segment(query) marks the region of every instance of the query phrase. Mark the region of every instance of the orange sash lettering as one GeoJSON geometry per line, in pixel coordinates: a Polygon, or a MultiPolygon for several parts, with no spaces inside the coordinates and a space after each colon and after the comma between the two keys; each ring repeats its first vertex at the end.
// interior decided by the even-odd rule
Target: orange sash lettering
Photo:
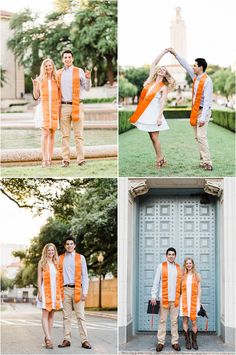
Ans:
{"type": "Polygon", "coordinates": [[[41,98],[43,114],[43,127],[46,129],[50,129],[55,130],[58,128],[59,112],[59,91],[56,80],[52,79],[51,82],[52,91],[51,94],[51,112],[49,112],[49,104],[50,106],[49,100],[48,79],[46,79],[41,82],[41,98]]]}
{"type": "MultiPolygon", "coordinates": [[[[52,301],[51,287],[50,280],[50,270],[49,265],[46,265],[45,269],[43,271],[44,290],[45,298],[45,302],[46,310],[50,312],[53,308],[52,301]]],[[[60,273],[58,268],[55,264],[56,272],[56,305],[55,303],[56,310],[60,309],[60,296],[61,292],[60,287],[60,273]]]]}
{"type": "MultiPolygon", "coordinates": [[[[169,304],[168,297],[168,266],[167,261],[162,263],[162,303],[164,308],[168,308],[168,302],[169,304]]],[[[179,305],[180,291],[182,274],[181,276],[181,270],[180,266],[176,263],[175,265],[177,270],[176,290],[175,305],[175,307],[178,307],[179,305]]]]}
{"type": "Polygon", "coordinates": [[[197,118],[200,105],[201,99],[203,92],[204,85],[207,78],[207,74],[204,74],[201,78],[199,82],[195,98],[195,100],[193,103],[194,97],[194,86],[196,81],[196,77],[194,78],[192,88],[192,109],[190,117],[190,123],[192,126],[196,126],[197,124],[197,118]]]}
{"type": "MultiPolygon", "coordinates": [[[[77,253],[75,253],[75,286],[74,299],[76,303],[80,301],[81,295],[82,274],[82,266],[81,255],[77,253]]],[[[64,281],[63,276],[63,266],[64,262],[65,254],[61,254],[59,259],[60,271],[61,275],[60,282],[61,291],[62,295],[62,299],[64,300],[64,292],[63,285],[64,281]]]]}
{"type": "MultiPolygon", "coordinates": [[[[192,278],[191,300],[190,315],[190,319],[192,320],[196,320],[197,299],[198,291],[198,284],[195,275],[193,275],[192,278]]],[[[182,281],[182,306],[183,314],[184,316],[188,316],[187,294],[187,274],[185,274],[182,281]]]]}
{"type": "MultiPolygon", "coordinates": [[[[78,122],[79,120],[79,113],[80,97],[79,99],[80,91],[80,83],[79,68],[75,67],[73,67],[72,82],[72,119],[74,122],[78,122]]],[[[63,69],[59,69],[57,72],[59,85],[60,87],[60,99],[61,97],[61,78],[63,69]]]]}

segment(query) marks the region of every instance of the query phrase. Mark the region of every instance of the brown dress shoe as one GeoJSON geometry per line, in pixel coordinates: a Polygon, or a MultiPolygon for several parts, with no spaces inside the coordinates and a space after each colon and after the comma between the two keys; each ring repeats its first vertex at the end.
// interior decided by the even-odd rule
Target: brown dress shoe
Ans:
{"type": "Polygon", "coordinates": [[[156,347],[156,350],[157,352],[161,352],[163,350],[164,346],[163,344],[159,343],[158,343],[156,347]]]}
{"type": "Polygon", "coordinates": [[[172,344],[172,348],[176,351],[181,351],[181,348],[179,344],[177,342],[176,344],[172,344]]]}
{"type": "Polygon", "coordinates": [[[58,345],[59,348],[69,347],[71,344],[68,340],[63,340],[63,343],[58,345]]]}
{"type": "Polygon", "coordinates": [[[82,347],[86,349],[92,349],[92,348],[88,341],[84,341],[82,344],[82,347]]]}
{"type": "Polygon", "coordinates": [[[86,161],[81,161],[81,162],[77,164],[80,166],[82,166],[86,164],[86,161]]]}

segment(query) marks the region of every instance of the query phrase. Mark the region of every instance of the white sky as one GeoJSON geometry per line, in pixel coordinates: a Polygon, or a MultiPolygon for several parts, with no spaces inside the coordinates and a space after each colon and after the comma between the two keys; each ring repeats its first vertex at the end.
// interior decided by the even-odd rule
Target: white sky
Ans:
{"type": "Polygon", "coordinates": [[[37,236],[41,227],[49,216],[48,210],[42,216],[38,217],[33,217],[32,213],[27,209],[19,208],[15,203],[10,200],[5,196],[1,194],[1,204],[0,202],[1,210],[1,243],[16,243],[28,245],[30,244],[30,240],[35,236],[37,236]]]}
{"type": "MultiPolygon", "coordinates": [[[[118,0],[119,8],[118,44],[119,52],[119,65],[126,66],[141,66],[144,64],[151,64],[157,55],[165,48],[170,46],[170,24],[175,15],[175,7],[181,6],[182,19],[185,21],[187,42],[187,59],[190,64],[197,57],[204,57],[211,64],[218,64],[222,66],[226,66],[233,65],[236,61],[236,44],[234,31],[235,27],[236,1],[234,0],[215,1],[211,0],[146,0],[137,1],[133,0],[118,0]]],[[[168,56],[171,54],[166,54],[166,61],[169,62],[168,56]]]]}
{"type": "Polygon", "coordinates": [[[1,10],[3,10],[11,12],[17,12],[22,10],[25,8],[29,8],[40,13],[45,14],[46,14],[53,10],[53,0],[5,0],[1,0],[1,10]]]}

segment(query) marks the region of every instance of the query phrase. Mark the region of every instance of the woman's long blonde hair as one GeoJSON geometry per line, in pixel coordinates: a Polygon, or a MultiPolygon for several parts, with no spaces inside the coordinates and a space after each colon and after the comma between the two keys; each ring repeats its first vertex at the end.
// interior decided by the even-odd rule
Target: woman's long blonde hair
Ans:
{"type": "Polygon", "coordinates": [[[51,62],[51,63],[53,67],[52,78],[57,81],[57,77],[55,64],[54,63],[52,59],[48,58],[47,58],[45,59],[44,59],[41,65],[40,70],[40,74],[38,78],[38,79],[40,82],[46,79],[47,76],[46,75],[45,65],[47,61],[51,62]]]}
{"type": "MultiPolygon", "coordinates": [[[[166,72],[166,73],[163,79],[163,83],[167,86],[169,91],[174,89],[176,85],[176,81],[175,80],[168,71],[165,66],[166,72]]],[[[148,84],[153,83],[155,82],[158,75],[157,73],[160,68],[160,66],[152,66],[150,70],[149,76],[145,82],[144,85],[145,86],[148,84]]]]}
{"type": "Polygon", "coordinates": [[[47,254],[49,247],[53,247],[54,249],[54,255],[52,259],[53,262],[56,267],[58,264],[58,253],[56,247],[53,243],[49,243],[45,245],[43,249],[42,254],[40,261],[41,270],[42,269],[44,270],[45,268],[48,264],[47,254]]]}
{"type": "Polygon", "coordinates": [[[183,268],[183,276],[185,276],[188,272],[186,265],[187,261],[190,260],[191,260],[192,264],[192,272],[193,274],[196,278],[197,282],[201,281],[200,280],[200,274],[197,272],[194,261],[191,257],[187,257],[184,259],[183,268]]]}

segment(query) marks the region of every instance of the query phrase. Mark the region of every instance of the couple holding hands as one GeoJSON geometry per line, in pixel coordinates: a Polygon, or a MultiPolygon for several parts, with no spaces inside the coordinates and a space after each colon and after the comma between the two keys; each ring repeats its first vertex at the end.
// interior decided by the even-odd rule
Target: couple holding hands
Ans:
{"type": "Polygon", "coordinates": [[[88,288],[89,284],[87,268],[85,257],[75,251],[76,245],[76,240],[72,237],[67,237],[64,242],[65,253],[58,257],[57,249],[53,243],[46,244],[43,249],[41,259],[38,264],[38,286],[37,307],[42,309],[42,323],[43,331],[45,336],[44,341],[47,349],[53,349],[52,336],[53,321],[55,311],[62,309],[63,313],[63,323],[64,335],[63,342],[57,346],[60,348],[70,347],[71,343],[71,333],[72,311],[74,309],[78,324],[82,347],[86,349],[92,349],[88,341],[84,307],[85,309],[85,302],[88,292],[88,288]]]}
{"type": "Polygon", "coordinates": [[[71,123],[73,127],[77,156],[77,162],[79,166],[85,164],[83,142],[83,124],[84,118],[83,97],[84,91],[89,91],[91,87],[91,73],[88,71],[85,72],[80,68],[73,66],[73,53],[68,49],[63,51],[62,56],[62,61],[64,65],[63,69],[56,70],[54,62],[49,57],[42,61],[39,76],[32,80],[33,84],[33,96],[38,102],[34,118],[36,127],[41,128],[42,132],[41,149],[42,147],[42,167],[50,167],[52,163],[54,144],[55,131],[59,128],[59,123],[62,136],[62,167],[68,167],[70,162],[70,141],[71,123]]]}
{"type": "Polygon", "coordinates": [[[167,99],[168,92],[175,87],[175,80],[164,66],[159,67],[158,64],[160,60],[166,53],[170,53],[174,55],[180,64],[187,72],[193,81],[192,92],[192,109],[190,117],[190,123],[193,127],[194,131],[194,136],[197,143],[200,157],[199,167],[209,171],[213,170],[207,138],[207,128],[211,114],[211,110],[213,87],[212,80],[206,73],[207,63],[204,58],[197,58],[194,63],[193,68],[186,62],[186,60],[178,55],[173,48],[167,48],[152,63],[149,76],[145,82],[139,100],[136,110],[130,119],[130,123],[134,125],[140,130],[148,132],[156,154],[156,166],[158,170],[166,164],[166,160],[162,152],[161,145],[159,138],[159,132],[169,129],[168,125],[163,114],[164,109],[167,99]]]}
{"type": "Polygon", "coordinates": [[[166,332],[166,324],[168,315],[170,312],[171,330],[171,341],[173,349],[177,351],[181,350],[178,340],[179,339],[178,330],[178,316],[183,317],[183,327],[186,344],[186,349],[190,350],[192,348],[198,351],[197,336],[198,329],[197,326],[197,319],[201,306],[201,279],[200,275],[196,270],[194,260],[189,257],[185,258],[182,271],[180,266],[175,262],[176,256],[176,250],[171,247],[166,250],[166,261],[158,265],[155,276],[151,293],[151,303],[153,307],[157,303],[157,299],[160,300],[159,321],[157,337],[158,341],[156,348],[156,352],[161,352],[164,347],[166,332]],[[192,331],[190,332],[188,325],[189,320],[191,320],[192,326],[192,331]]]}

